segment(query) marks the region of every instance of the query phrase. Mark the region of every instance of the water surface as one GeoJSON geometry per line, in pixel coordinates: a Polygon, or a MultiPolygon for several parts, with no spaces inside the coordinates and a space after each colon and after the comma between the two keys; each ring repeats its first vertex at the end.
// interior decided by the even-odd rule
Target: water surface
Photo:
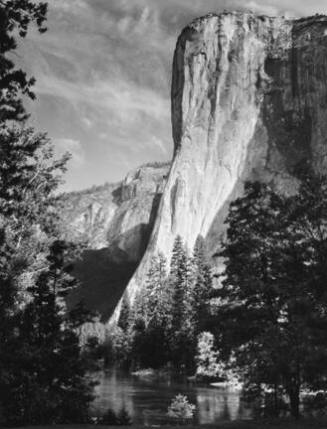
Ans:
{"type": "Polygon", "coordinates": [[[167,409],[173,397],[180,393],[186,395],[191,403],[196,404],[195,422],[201,424],[212,424],[227,420],[246,419],[251,417],[251,409],[240,400],[240,393],[227,388],[203,387],[186,382],[170,380],[143,379],[115,370],[98,374],[99,384],[96,389],[97,398],[94,402],[92,410],[94,415],[101,415],[110,408],[117,413],[123,406],[132,418],[133,422],[145,425],[167,424],[167,409]]]}

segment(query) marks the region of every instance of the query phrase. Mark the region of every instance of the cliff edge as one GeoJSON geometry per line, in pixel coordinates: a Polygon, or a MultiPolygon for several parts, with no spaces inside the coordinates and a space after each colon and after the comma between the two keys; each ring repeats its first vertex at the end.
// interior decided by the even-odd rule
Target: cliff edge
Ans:
{"type": "Polygon", "coordinates": [[[122,182],[94,187],[83,191],[68,193],[59,197],[58,204],[60,208],[60,228],[63,238],[73,242],[83,242],[87,244],[87,250],[82,254],[82,258],[75,263],[75,275],[80,281],[80,285],[68,298],[68,303],[73,306],[82,300],[88,308],[100,312],[102,322],[107,322],[123,293],[127,284],[139,263],[145,251],[152,231],[164,185],[170,168],[170,163],[151,163],[142,166],[130,172],[122,182]]]}
{"type": "MultiPolygon", "coordinates": [[[[184,29],[178,40],[174,57],[171,97],[172,105],[172,125],[175,150],[173,162],[156,217],[150,241],[144,256],[126,291],[132,302],[142,286],[142,281],[148,270],[151,257],[159,252],[165,254],[169,261],[175,236],[179,234],[191,250],[198,235],[205,237],[212,255],[219,246],[225,230],[224,222],[230,201],[242,194],[244,181],[257,180],[268,182],[281,192],[292,193],[297,191],[299,170],[310,164],[317,172],[326,169],[327,133],[327,16],[318,16],[297,20],[288,20],[282,17],[257,16],[251,13],[224,13],[219,15],[211,14],[196,20],[184,29]]],[[[119,313],[119,305],[114,315],[119,313]]]]}

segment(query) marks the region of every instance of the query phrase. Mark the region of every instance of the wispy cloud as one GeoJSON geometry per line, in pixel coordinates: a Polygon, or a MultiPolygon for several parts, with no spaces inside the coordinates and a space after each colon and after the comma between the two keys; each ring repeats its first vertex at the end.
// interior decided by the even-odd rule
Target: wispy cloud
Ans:
{"type": "Polygon", "coordinates": [[[32,111],[37,127],[48,130],[58,146],[68,148],[74,153],[75,163],[68,176],[69,188],[80,188],[104,181],[117,181],[130,169],[146,161],[169,159],[173,148],[170,119],[170,90],[172,57],[177,37],[184,26],[196,17],[211,12],[218,12],[224,9],[247,9],[272,15],[288,12],[292,15],[298,16],[320,12],[327,12],[326,0],[199,0],[51,0],[47,34],[40,36],[37,32],[31,33],[22,45],[20,55],[24,61],[24,65],[37,79],[36,91],[38,95],[38,102],[32,104],[32,111]],[[80,174],[84,167],[88,174],[80,174]]]}
{"type": "Polygon", "coordinates": [[[85,152],[82,145],[80,141],[74,139],[66,138],[58,138],[53,141],[55,149],[57,156],[61,156],[66,153],[70,153],[71,157],[69,163],[69,167],[76,169],[83,167],[85,163],[85,152]]]}
{"type": "Polygon", "coordinates": [[[268,4],[259,4],[255,1],[251,1],[245,4],[245,8],[250,10],[254,12],[257,12],[265,14],[269,16],[273,16],[278,14],[278,8],[275,7],[268,4]]]}

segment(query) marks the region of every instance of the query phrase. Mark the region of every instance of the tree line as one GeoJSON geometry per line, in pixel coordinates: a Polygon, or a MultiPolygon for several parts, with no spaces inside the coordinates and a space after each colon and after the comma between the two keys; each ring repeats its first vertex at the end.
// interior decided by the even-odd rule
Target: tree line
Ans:
{"type": "Polygon", "coordinates": [[[174,243],[171,262],[169,272],[167,268],[167,261],[162,254],[152,258],[149,270],[146,277],[144,288],[131,308],[126,297],[122,300],[122,306],[117,328],[112,336],[112,342],[116,359],[131,366],[144,368],[148,367],[157,368],[163,367],[169,363],[179,372],[192,373],[195,368],[195,359],[198,334],[204,330],[208,322],[210,311],[210,299],[212,291],[212,281],[211,270],[207,260],[206,252],[203,238],[199,237],[196,242],[192,256],[190,256],[180,236],[177,236],[174,243]]]}
{"type": "Polygon", "coordinates": [[[265,405],[264,409],[275,415],[288,409],[294,417],[299,418],[302,394],[309,391],[317,393],[313,397],[320,407],[326,406],[327,364],[327,176],[316,174],[308,167],[298,175],[298,191],[291,195],[278,193],[266,183],[247,183],[242,197],[231,203],[227,220],[227,235],[217,256],[224,261],[224,268],[214,288],[210,267],[205,255],[203,239],[199,238],[190,258],[180,237],[175,240],[170,268],[167,273],[166,260],[161,254],[153,258],[143,290],[132,309],[124,298],[117,330],[113,336],[113,343],[119,360],[135,367],[161,367],[171,363],[174,369],[193,375],[199,366],[210,368],[216,377],[228,379],[231,375],[243,383],[245,397],[265,405]]]}
{"type": "Polygon", "coordinates": [[[227,221],[228,227],[227,236],[220,256],[225,259],[225,271],[223,275],[221,288],[216,291],[219,302],[214,320],[215,334],[218,347],[225,359],[230,360],[254,398],[259,397],[270,391],[273,397],[272,411],[277,415],[284,399],[288,398],[289,408],[294,417],[299,418],[301,394],[307,391],[316,392],[319,401],[325,396],[327,376],[327,177],[316,173],[307,167],[298,175],[299,187],[295,195],[282,195],[265,183],[246,183],[244,196],[231,204],[227,221]]]}
{"type": "Polygon", "coordinates": [[[66,168],[69,155],[55,159],[53,145],[46,135],[38,132],[28,125],[28,116],[23,103],[24,97],[34,99],[33,86],[35,78],[29,78],[23,70],[16,67],[12,59],[19,40],[26,36],[31,25],[35,25],[41,34],[46,30],[47,3],[27,0],[0,0],[0,328],[0,426],[19,426],[23,425],[88,422],[88,406],[93,398],[93,381],[86,376],[94,366],[92,353],[95,345],[95,340],[90,341],[82,350],[78,335],[78,327],[92,316],[81,305],[72,311],[67,311],[64,296],[78,284],[72,274],[72,262],[79,252],[79,246],[61,240],[58,225],[58,209],[55,194],[66,168]]]}
{"type": "MultiPolygon", "coordinates": [[[[134,368],[150,367],[159,368],[170,363],[176,371],[193,374],[201,365],[222,377],[232,371],[243,383],[248,396],[257,399],[272,395],[272,411],[277,415],[286,398],[292,415],[299,418],[301,394],[308,390],[325,396],[327,376],[327,178],[306,168],[298,176],[298,191],[293,195],[278,194],[272,186],[260,183],[247,183],[242,197],[231,203],[227,222],[227,235],[218,256],[223,259],[225,268],[215,288],[203,240],[200,236],[190,256],[180,236],[175,239],[170,267],[161,254],[152,259],[142,292],[132,307],[124,299],[118,326],[111,334],[112,357],[134,368]]],[[[81,246],[62,240],[58,226],[58,202],[55,195],[67,167],[68,155],[56,160],[53,146],[47,136],[28,126],[28,115],[23,104],[24,97],[35,98],[33,91],[34,79],[15,66],[12,59],[18,40],[26,36],[31,25],[36,25],[41,34],[46,30],[47,3],[28,0],[0,0],[0,327],[0,425],[19,425],[87,422],[89,405],[93,398],[93,382],[87,375],[94,369],[96,340],[91,338],[82,348],[78,334],[79,326],[93,318],[81,304],[71,311],[67,309],[64,297],[78,284],[72,274],[73,261],[82,250],[81,246]]]]}

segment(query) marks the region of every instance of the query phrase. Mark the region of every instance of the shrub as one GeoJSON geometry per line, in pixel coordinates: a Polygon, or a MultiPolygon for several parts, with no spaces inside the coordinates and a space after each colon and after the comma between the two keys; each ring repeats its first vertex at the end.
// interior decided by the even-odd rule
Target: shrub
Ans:
{"type": "Polygon", "coordinates": [[[168,416],[174,419],[182,421],[193,419],[196,406],[190,403],[189,402],[187,397],[181,394],[179,394],[175,396],[175,397],[172,401],[171,405],[168,408],[168,416]]]}

